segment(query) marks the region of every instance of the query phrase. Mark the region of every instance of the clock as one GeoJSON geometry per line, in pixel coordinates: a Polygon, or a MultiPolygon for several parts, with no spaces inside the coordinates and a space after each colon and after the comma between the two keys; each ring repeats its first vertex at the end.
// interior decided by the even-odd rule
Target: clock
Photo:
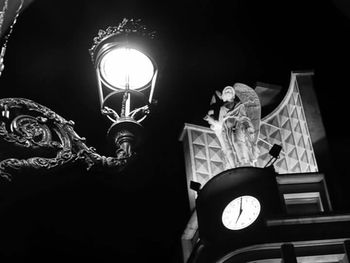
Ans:
{"type": "Polygon", "coordinates": [[[228,229],[233,230],[238,230],[243,229],[247,227],[253,223],[258,217],[260,213],[261,207],[260,203],[258,199],[252,196],[248,195],[244,195],[236,198],[229,203],[227,205],[223,211],[222,216],[222,222],[224,226],[228,229]]]}
{"type": "Polygon", "coordinates": [[[200,190],[196,202],[196,210],[198,221],[199,236],[202,243],[211,246],[216,245],[224,249],[225,246],[232,246],[253,240],[264,239],[265,235],[261,234],[266,230],[266,220],[273,215],[280,213],[281,209],[280,197],[277,186],[275,173],[269,169],[254,167],[240,167],[226,170],[210,179],[200,190]]]}

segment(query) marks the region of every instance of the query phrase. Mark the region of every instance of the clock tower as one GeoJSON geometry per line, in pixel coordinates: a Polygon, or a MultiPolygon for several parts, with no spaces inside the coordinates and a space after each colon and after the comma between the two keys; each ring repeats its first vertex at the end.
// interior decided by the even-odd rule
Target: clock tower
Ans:
{"type": "MultiPolygon", "coordinates": [[[[274,110],[261,118],[258,141],[259,156],[255,167],[241,167],[227,170],[226,159],[219,140],[210,128],[186,123],[180,139],[183,141],[190,208],[192,215],[181,238],[184,263],[207,263],[218,262],[222,263],[253,262],[349,262],[350,214],[333,210],[331,200],[327,190],[326,176],[333,176],[335,171],[329,166],[326,148],[326,139],[316,97],[312,85],[313,72],[292,72],[290,85],[284,97],[274,110]],[[282,150],[276,159],[270,152],[274,145],[279,145],[282,150]],[[271,155],[275,158],[271,164],[271,155]]],[[[257,84],[255,91],[260,95],[261,105],[267,105],[271,99],[271,93],[275,88],[267,85],[257,84]]]]}

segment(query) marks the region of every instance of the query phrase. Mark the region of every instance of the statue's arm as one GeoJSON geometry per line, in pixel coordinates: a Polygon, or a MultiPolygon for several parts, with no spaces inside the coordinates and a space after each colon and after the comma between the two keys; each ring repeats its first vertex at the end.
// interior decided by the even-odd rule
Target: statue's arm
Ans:
{"type": "Polygon", "coordinates": [[[210,125],[212,125],[216,122],[218,121],[214,120],[214,118],[208,114],[203,118],[203,119],[207,121],[210,125]]]}

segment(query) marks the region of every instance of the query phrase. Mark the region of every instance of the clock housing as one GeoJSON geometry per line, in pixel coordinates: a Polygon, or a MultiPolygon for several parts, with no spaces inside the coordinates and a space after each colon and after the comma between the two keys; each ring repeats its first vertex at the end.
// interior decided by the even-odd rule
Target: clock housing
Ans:
{"type": "MultiPolygon", "coordinates": [[[[276,181],[276,173],[271,170],[266,168],[246,167],[241,167],[224,171],[211,179],[206,184],[199,192],[196,202],[196,207],[198,220],[199,236],[202,243],[210,245],[213,244],[217,245],[224,244],[228,240],[236,242],[244,242],[249,235],[255,235],[264,228],[266,218],[272,215],[276,215],[281,213],[281,204],[276,181]],[[247,203],[252,210],[245,210],[243,205],[240,217],[238,218],[241,200],[247,203]],[[231,219],[228,215],[230,209],[237,209],[231,212],[231,219]],[[241,224],[236,226],[236,221],[241,224]]],[[[256,236],[255,238],[249,240],[257,240],[256,236]]]]}

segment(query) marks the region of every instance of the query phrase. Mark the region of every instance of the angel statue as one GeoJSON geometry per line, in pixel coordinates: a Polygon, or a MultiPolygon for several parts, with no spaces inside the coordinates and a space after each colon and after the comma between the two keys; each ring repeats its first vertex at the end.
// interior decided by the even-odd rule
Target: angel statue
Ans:
{"type": "Polygon", "coordinates": [[[255,91],[251,88],[244,84],[237,83],[233,86],[226,86],[221,93],[217,90],[210,103],[211,107],[204,119],[210,124],[210,128],[214,131],[222,147],[226,161],[226,169],[234,168],[244,166],[255,166],[259,155],[259,151],[257,145],[257,141],[259,133],[260,127],[261,107],[259,99],[255,91]],[[215,107],[218,99],[222,101],[220,106],[215,107]]]}

